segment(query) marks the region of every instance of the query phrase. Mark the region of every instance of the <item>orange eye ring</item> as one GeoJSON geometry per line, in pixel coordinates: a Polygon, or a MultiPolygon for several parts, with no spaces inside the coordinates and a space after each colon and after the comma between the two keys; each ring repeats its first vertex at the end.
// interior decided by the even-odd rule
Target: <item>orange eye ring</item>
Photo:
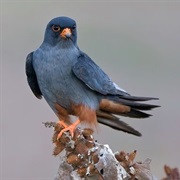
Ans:
{"type": "Polygon", "coordinates": [[[56,32],[60,31],[60,26],[56,25],[53,25],[52,28],[53,31],[56,32]]]}

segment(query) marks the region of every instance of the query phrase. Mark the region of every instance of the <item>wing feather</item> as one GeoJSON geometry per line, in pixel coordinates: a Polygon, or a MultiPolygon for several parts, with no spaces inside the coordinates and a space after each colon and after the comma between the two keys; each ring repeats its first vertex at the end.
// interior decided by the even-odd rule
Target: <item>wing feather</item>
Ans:
{"type": "Polygon", "coordinates": [[[27,80],[30,87],[35,96],[40,99],[42,98],[42,94],[39,87],[35,71],[34,70],[32,62],[33,60],[33,52],[29,53],[26,59],[26,65],[25,69],[26,69],[27,80]]]}
{"type": "Polygon", "coordinates": [[[104,95],[109,95],[107,94],[114,95],[128,95],[128,93],[120,88],[118,87],[117,89],[117,86],[109,77],[98,65],[93,62],[89,56],[82,52],[78,59],[78,62],[74,65],[72,69],[74,74],[90,88],[95,91],[100,93],[104,95]]]}

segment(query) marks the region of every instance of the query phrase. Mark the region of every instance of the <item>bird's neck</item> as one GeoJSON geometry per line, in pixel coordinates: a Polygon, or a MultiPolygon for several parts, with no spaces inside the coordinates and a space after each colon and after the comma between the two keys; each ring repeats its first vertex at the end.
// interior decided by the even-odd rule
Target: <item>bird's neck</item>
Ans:
{"type": "Polygon", "coordinates": [[[77,48],[77,46],[76,42],[73,41],[69,39],[65,40],[67,39],[63,40],[65,39],[62,40],[57,42],[51,42],[44,40],[41,46],[45,46],[49,48],[56,47],[62,49],[66,49],[77,48]]]}
{"type": "Polygon", "coordinates": [[[70,40],[64,40],[60,41],[58,44],[57,42],[57,47],[59,47],[61,49],[72,49],[77,48],[77,44],[70,40]]]}

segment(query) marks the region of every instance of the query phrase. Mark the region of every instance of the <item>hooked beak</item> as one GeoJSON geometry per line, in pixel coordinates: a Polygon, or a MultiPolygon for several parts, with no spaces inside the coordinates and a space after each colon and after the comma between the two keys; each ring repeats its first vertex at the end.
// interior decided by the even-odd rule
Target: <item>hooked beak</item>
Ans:
{"type": "Polygon", "coordinates": [[[65,39],[68,38],[70,38],[72,34],[71,31],[71,29],[67,28],[63,29],[63,30],[60,34],[61,37],[65,39]]]}

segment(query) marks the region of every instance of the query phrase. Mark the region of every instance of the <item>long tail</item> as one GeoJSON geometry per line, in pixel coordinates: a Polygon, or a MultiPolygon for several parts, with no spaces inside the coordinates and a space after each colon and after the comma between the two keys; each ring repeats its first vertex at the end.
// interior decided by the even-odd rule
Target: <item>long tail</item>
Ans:
{"type": "Polygon", "coordinates": [[[147,111],[160,106],[156,105],[141,103],[142,101],[155,100],[159,99],[158,98],[146,97],[139,97],[127,95],[128,96],[113,96],[109,95],[111,96],[106,96],[101,100],[100,105],[99,111],[97,111],[97,116],[98,122],[102,123],[115,129],[123,131],[137,136],[141,136],[141,133],[140,133],[136,130],[127,124],[122,121],[117,117],[114,115],[117,115],[134,118],[146,118],[152,115],[142,111],[147,111]],[[141,101],[141,102],[137,102],[137,101],[141,101]]]}

